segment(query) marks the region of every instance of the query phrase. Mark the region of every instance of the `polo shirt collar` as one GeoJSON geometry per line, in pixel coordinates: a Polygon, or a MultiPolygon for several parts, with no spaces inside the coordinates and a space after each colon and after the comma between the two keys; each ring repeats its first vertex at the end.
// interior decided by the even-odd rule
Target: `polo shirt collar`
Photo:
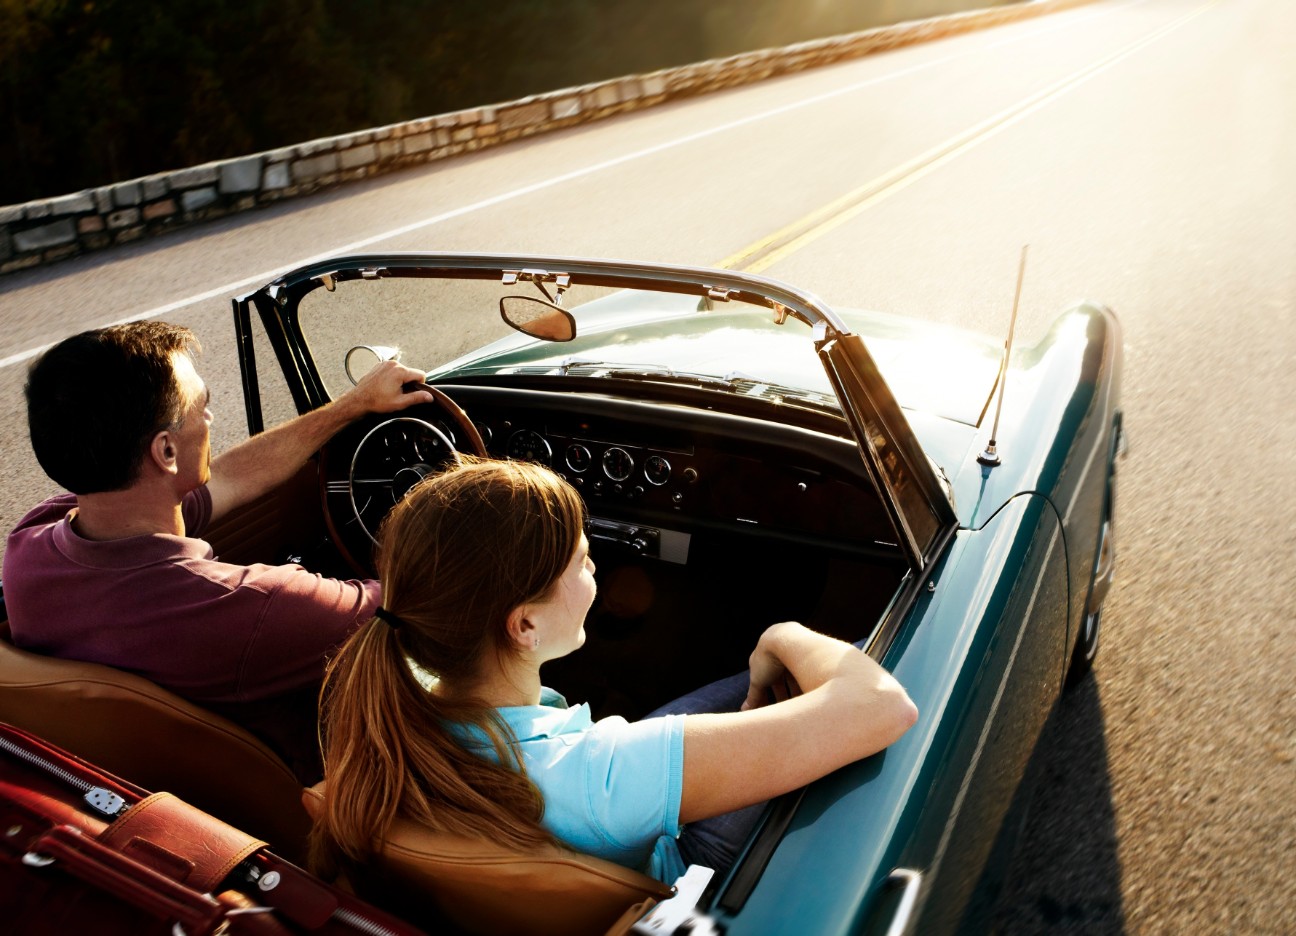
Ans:
{"type": "Polygon", "coordinates": [[[542,686],[540,704],[532,706],[500,707],[498,713],[509,725],[519,742],[555,738],[561,735],[581,732],[593,725],[589,705],[585,703],[570,708],[562,695],[551,689],[542,686]]]}
{"type": "MultiPolygon", "coordinates": [[[[593,725],[589,704],[584,703],[570,708],[562,694],[543,686],[540,701],[538,705],[500,707],[495,710],[513,733],[518,743],[555,738],[567,734],[579,734],[593,725]]],[[[456,724],[449,726],[458,736],[461,742],[472,748],[484,748],[490,746],[484,732],[476,726],[456,724]]]]}
{"type": "Polygon", "coordinates": [[[72,521],[76,514],[76,508],[72,508],[64,518],[53,526],[52,534],[55,547],[71,561],[89,568],[116,570],[136,569],[162,562],[190,559],[214,559],[214,551],[210,544],[202,540],[171,534],[150,534],[105,541],[96,541],[83,538],[73,529],[72,521]]]}

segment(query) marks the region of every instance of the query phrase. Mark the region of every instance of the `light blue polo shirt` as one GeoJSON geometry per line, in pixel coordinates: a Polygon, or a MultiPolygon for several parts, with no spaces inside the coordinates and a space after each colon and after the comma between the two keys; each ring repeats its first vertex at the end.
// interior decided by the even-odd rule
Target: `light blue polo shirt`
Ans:
{"type": "MultiPolygon", "coordinates": [[[[587,703],[571,708],[560,694],[545,687],[539,705],[497,708],[498,712],[517,738],[525,770],[545,798],[544,826],[570,848],[640,870],[669,885],[686,870],[675,840],[680,832],[679,814],[682,789],[684,716],[674,715],[631,722],[616,716],[593,721],[587,703]]],[[[459,735],[466,746],[494,759],[494,752],[478,729],[467,729],[459,735]]]]}

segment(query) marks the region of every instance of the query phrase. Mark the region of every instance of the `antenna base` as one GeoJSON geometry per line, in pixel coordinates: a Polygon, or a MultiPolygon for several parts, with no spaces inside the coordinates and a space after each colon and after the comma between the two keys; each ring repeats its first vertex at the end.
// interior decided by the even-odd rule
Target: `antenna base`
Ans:
{"type": "Polygon", "coordinates": [[[977,460],[980,464],[991,467],[997,466],[1002,462],[997,452],[995,443],[991,442],[984,451],[977,456],[977,460]]]}

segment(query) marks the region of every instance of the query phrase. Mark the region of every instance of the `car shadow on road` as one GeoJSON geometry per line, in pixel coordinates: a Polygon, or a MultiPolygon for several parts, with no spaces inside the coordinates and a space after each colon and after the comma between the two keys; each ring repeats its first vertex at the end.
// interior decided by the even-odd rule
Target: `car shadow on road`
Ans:
{"type": "Polygon", "coordinates": [[[1111,784],[1098,679],[1091,675],[1063,698],[1033,756],[1026,778],[1035,777],[1033,790],[1025,796],[1024,824],[990,917],[990,931],[1000,934],[1073,933],[1120,934],[1125,932],[1120,869],[1111,784]]]}

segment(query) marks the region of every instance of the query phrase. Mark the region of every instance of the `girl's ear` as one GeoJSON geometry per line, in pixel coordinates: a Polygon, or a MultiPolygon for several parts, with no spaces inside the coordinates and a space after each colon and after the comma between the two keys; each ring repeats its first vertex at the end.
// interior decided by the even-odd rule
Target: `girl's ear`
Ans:
{"type": "Polygon", "coordinates": [[[536,627],[529,618],[530,607],[524,604],[517,607],[509,614],[507,621],[507,628],[509,636],[520,649],[529,650],[533,648],[537,637],[536,627]]]}

